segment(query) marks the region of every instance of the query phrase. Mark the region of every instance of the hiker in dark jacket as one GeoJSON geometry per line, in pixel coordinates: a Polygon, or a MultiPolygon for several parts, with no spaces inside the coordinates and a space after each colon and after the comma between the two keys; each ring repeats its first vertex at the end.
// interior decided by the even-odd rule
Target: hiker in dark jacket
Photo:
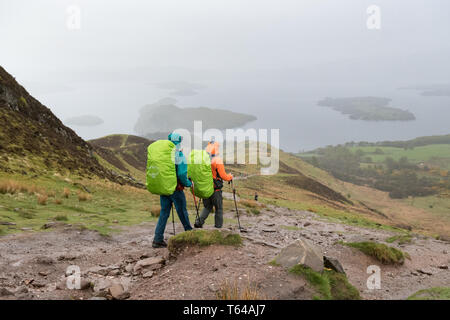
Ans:
{"type": "Polygon", "coordinates": [[[196,221],[194,225],[195,228],[202,228],[205,221],[214,208],[215,210],[215,227],[220,229],[223,225],[223,200],[222,193],[223,181],[232,181],[233,177],[232,175],[226,173],[222,159],[218,156],[219,154],[219,144],[216,142],[209,142],[206,151],[211,157],[211,166],[213,178],[214,186],[214,192],[212,196],[207,199],[203,199],[204,208],[201,213],[199,218],[196,221]]]}
{"type": "Polygon", "coordinates": [[[177,178],[177,186],[175,192],[171,195],[167,196],[163,195],[160,196],[160,201],[161,209],[160,214],[155,231],[155,234],[152,246],[155,248],[167,247],[167,243],[164,240],[164,233],[172,205],[174,205],[181,223],[183,226],[185,231],[192,230],[192,227],[189,220],[188,212],[186,206],[186,200],[184,192],[184,187],[191,187],[192,183],[187,176],[187,162],[183,153],[179,148],[182,138],[178,133],[171,133],[167,138],[174,143],[177,148],[175,154],[175,167],[177,178]]]}

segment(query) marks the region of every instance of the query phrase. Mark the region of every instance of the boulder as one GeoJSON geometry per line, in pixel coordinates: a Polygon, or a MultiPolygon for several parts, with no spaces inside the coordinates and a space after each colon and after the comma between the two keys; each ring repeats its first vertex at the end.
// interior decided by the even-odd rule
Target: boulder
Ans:
{"type": "Polygon", "coordinates": [[[16,223],[1,221],[0,220],[0,225],[11,226],[15,226],[16,224],[16,223]]]}
{"type": "Polygon", "coordinates": [[[109,279],[99,278],[94,281],[94,292],[100,292],[104,291],[111,286],[112,283],[111,282],[109,279]]]}
{"type": "Polygon", "coordinates": [[[44,224],[42,227],[42,229],[49,229],[55,227],[56,227],[57,223],[56,225],[56,222],[51,222],[44,224]]]}
{"type": "Polygon", "coordinates": [[[0,288],[0,297],[11,296],[15,295],[12,292],[5,288],[0,288]]]}
{"type": "Polygon", "coordinates": [[[120,269],[120,266],[116,265],[112,265],[106,266],[98,265],[100,266],[95,266],[87,269],[84,273],[86,274],[91,273],[107,276],[111,271],[118,270],[120,269]]]}
{"type": "Polygon", "coordinates": [[[63,290],[67,289],[67,280],[66,279],[59,281],[56,285],[56,290],[63,290]]]}
{"type": "Polygon", "coordinates": [[[92,287],[93,287],[93,285],[91,281],[84,279],[82,279],[80,283],[80,290],[84,290],[89,289],[92,287]]]}
{"type": "Polygon", "coordinates": [[[323,260],[323,256],[321,250],[316,246],[309,241],[305,239],[299,239],[294,242],[288,246],[281,250],[280,254],[276,258],[276,262],[286,268],[291,268],[296,265],[304,265],[318,272],[322,271],[324,267],[323,260]]]}
{"type": "Polygon", "coordinates": [[[129,273],[131,273],[133,270],[133,265],[132,264],[128,264],[125,268],[125,271],[129,273]]]}
{"type": "Polygon", "coordinates": [[[323,259],[325,269],[326,268],[334,270],[336,272],[340,273],[345,274],[345,272],[342,266],[338,260],[333,258],[324,256],[323,259]]]}
{"type": "Polygon", "coordinates": [[[422,274],[427,275],[433,275],[433,272],[429,269],[417,269],[416,271],[422,274]]]}
{"type": "Polygon", "coordinates": [[[46,265],[51,265],[55,263],[55,260],[54,262],[53,258],[46,256],[39,256],[35,258],[36,263],[46,265]]]}
{"type": "Polygon", "coordinates": [[[164,264],[164,259],[161,257],[151,257],[153,258],[149,258],[138,261],[135,265],[133,269],[134,273],[137,273],[143,269],[158,265],[158,267],[162,266],[163,262],[164,264]]]}
{"type": "Polygon", "coordinates": [[[130,296],[129,292],[125,291],[122,285],[115,283],[117,284],[113,284],[109,289],[109,292],[113,299],[118,300],[122,300],[126,299],[130,296]]]}
{"type": "Polygon", "coordinates": [[[15,294],[25,294],[29,292],[28,288],[25,286],[21,286],[17,288],[16,287],[15,294]]]}

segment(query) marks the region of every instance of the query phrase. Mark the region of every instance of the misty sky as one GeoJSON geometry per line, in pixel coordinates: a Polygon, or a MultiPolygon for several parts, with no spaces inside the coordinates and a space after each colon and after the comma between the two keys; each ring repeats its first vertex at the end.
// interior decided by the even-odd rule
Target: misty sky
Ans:
{"type": "MultiPolygon", "coordinates": [[[[169,81],[188,81],[217,89],[217,95],[185,101],[195,107],[197,103],[204,103],[211,107],[242,108],[221,98],[234,94],[226,91],[230,86],[219,87],[221,83],[235,84],[234,92],[239,93],[239,82],[244,87],[253,84],[265,94],[272,94],[266,89],[277,85],[288,86],[295,82],[322,83],[368,83],[375,87],[381,83],[396,86],[421,84],[450,83],[450,18],[450,1],[444,0],[224,0],[124,0],[118,1],[96,0],[0,0],[0,64],[60,116],[65,117],[77,114],[63,111],[74,107],[67,104],[62,98],[50,97],[49,93],[75,89],[90,82],[117,82],[153,84],[169,81]],[[381,8],[381,30],[368,30],[366,9],[373,3],[381,8]],[[81,10],[81,30],[71,30],[66,27],[68,16],[66,11],[69,5],[77,5],[81,10]]],[[[164,97],[162,93],[149,89],[147,97],[131,99],[134,118],[142,105],[164,97]]]]}
{"type": "Polygon", "coordinates": [[[395,0],[366,1],[362,0],[309,0],[213,0],[151,0],[147,1],[135,0],[110,1],[104,0],[35,0],[0,0],[1,64],[22,77],[28,77],[32,69],[116,68],[151,67],[176,67],[192,69],[221,70],[299,68],[345,60],[387,59],[400,56],[418,59],[422,56],[441,60],[449,54],[450,2],[445,0],[395,0]],[[366,8],[372,4],[379,5],[382,15],[381,30],[375,31],[366,29],[366,8]],[[66,28],[66,8],[71,4],[78,5],[81,10],[81,30],[72,32],[66,28]]]}

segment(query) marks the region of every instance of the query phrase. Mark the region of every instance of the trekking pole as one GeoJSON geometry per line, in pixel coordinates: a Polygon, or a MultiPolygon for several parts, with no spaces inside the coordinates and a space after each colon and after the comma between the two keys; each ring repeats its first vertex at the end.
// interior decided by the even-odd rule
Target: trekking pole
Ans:
{"type": "Polygon", "coordinates": [[[173,203],[172,205],[172,216],[173,230],[173,235],[176,235],[175,226],[174,214],[173,203]]]}
{"type": "Polygon", "coordinates": [[[199,219],[199,212],[200,202],[198,206],[197,207],[197,203],[194,191],[194,184],[192,181],[192,187],[191,185],[192,190],[192,194],[194,199],[194,203],[196,211],[196,221],[200,220],[199,219]]]}
{"type": "Polygon", "coordinates": [[[236,189],[234,187],[233,180],[231,180],[231,184],[233,192],[233,195],[235,206],[236,211],[237,215],[239,231],[241,232],[242,230],[240,223],[238,207],[237,208],[236,193],[236,189]]]}

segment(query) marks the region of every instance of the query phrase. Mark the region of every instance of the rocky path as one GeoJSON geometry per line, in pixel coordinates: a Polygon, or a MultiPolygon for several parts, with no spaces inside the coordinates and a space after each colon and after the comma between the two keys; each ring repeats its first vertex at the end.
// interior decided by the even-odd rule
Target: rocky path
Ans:
{"type": "MultiPolygon", "coordinates": [[[[255,284],[263,296],[270,299],[310,299],[314,294],[304,280],[289,274],[282,268],[268,264],[284,247],[298,239],[308,239],[319,247],[326,256],[338,259],[344,268],[351,283],[358,288],[365,299],[404,299],[418,290],[438,286],[450,286],[450,274],[448,267],[450,260],[450,243],[420,236],[414,237],[411,244],[397,246],[412,257],[402,267],[385,266],[353,249],[339,245],[337,241],[383,241],[394,234],[386,231],[367,229],[339,224],[320,219],[314,213],[277,208],[268,206],[258,216],[241,215],[241,221],[248,231],[241,234],[244,238],[244,246],[240,248],[231,248],[214,246],[203,249],[189,248],[176,258],[170,257],[166,249],[152,249],[151,244],[154,224],[148,223],[126,228],[110,237],[103,237],[94,232],[63,225],[58,225],[46,232],[11,235],[0,238],[0,299],[215,299],[217,290],[225,281],[255,284]],[[381,289],[369,290],[366,285],[369,265],[378,265],[381,269],[381,289]],[[81,273],[81,290],[68,290],[66,273],[69,266],[78,266],[81,273]]],[[[226,225],[225,228],[237,231],[235,225],[226,225]]],[[[235,212],[227,212],[226,216],[232,218],[235,212]]],[[[181,226],[177,224],[177,232],[181,232],[181,226]]]]}

